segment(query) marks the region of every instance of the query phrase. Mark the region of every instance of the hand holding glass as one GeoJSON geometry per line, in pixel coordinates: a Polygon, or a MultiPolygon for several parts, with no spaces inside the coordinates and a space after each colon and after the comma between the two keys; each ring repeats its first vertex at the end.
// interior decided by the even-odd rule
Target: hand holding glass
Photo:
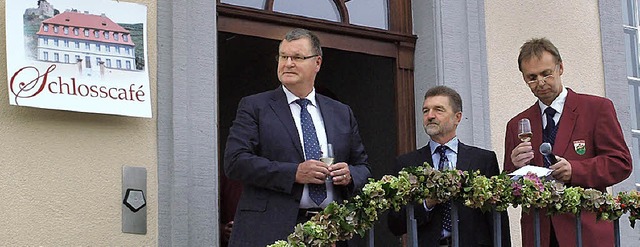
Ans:
{"type": "Polygon", "coordinates": [[[531,129],[530,121],[528,118],[524,118],[520,120],[519,121],[518,127],[519,129],[518,136],[521,141],[524,142],[530,142],[532,138],[533,135],[531,129]]]}
{"type": "Polygon", "coordinates": [[[527,142],[531,141],[532,135],[531,127],[529,119],[525,118],[524,118],[519,121],[519,132],[518,136],[521,141],[526,142],[527,142]]]}
{"type": "Polygon", "coordinates": [[[454,164],[450,161],[448,159],[444,165],[443,170],[454,170],[456,169],[454,164]]]}
{"type": "MultiPolygon", "coordinates": [[[[334,155],[333,151],[332,144],[328,144],[327,147],[327,151],[326,155],[320,158],[320,161],[324,163],[328,166],[330,166],[333,164],[334,160],[334,155]]],[[[327,176],[326,180],[328,181],[332,181],[332,177],[331,176],[327,176]]]]}

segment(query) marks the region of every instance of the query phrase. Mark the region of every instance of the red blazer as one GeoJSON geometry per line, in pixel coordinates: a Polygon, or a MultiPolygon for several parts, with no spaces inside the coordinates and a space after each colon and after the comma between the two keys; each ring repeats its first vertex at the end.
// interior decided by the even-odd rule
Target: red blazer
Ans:
{"type": "MultiPolygon", "coordinates": [[[[568,160],[572,166],[572,175],[571,182],[566,186],[575,186],[597,189],[604,192],[606,187],[616,184],[627,178],[632,170],[631,156],[627,146],[612,102],[608,99],[601,97],[576,93],[568,88],[568,93],[559,123],[557,135],[553,148],[553,153],[568,160]],[[584,152],[578,147],[584,143],[584,152]]],[[[510,172],[516,169],[510,158],[511,151],[521,142],[518,138],[518,121],[523,118],[530,119],[533,134],[532,143],[535,155],[532,163],[539,166],[543,166],[543,158],[537,149],[541,145],[543,137],[542,120],[542,114],[537,102],[510,120],[507,125],[505,140],[505,171],[510,172]]],[[[571,214],[564,214],[546,218],[546,210],[540,210],[541,236],[541,247],[549,246],[550,227],[552,221],[560,246],[576,246],[575,216],[571,214]]],[[[596,221],[596,214],[587,212],[583,212],[581,217],[583,246],[614,246],[613,225],[610,221],[596,221]]],[[[533,214],[522,213],[521,221],[523,241],[523,246],[533,246],[534,241],[533,214]]]]}

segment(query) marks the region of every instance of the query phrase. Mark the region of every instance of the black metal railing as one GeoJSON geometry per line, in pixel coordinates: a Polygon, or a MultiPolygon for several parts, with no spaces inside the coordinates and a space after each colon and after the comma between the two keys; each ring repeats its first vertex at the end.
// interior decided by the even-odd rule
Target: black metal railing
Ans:
{"type": "MultiPolygon", "coordinates": [[[[407,216],[407,240],[406,247],[418,247],[417,226],[414,214],[414,208],[413,204],[406,204],[407,216]]],[[[501,213],[493,209],[492,212],[494,221],[493,228],[493,241],[495,247],[502,247],[501,235],[502,231],[501,217],[501,213]]],[[[452,219],[452,247],[459,247],[459,227],[458,210],[456,204],[452,203],[451,215],[452,219]]],[[[534,247],[540,247],[540,210],[535,207],[533,211],[534,223],[534,247]]],[[[582,229],[581,212],[576,213],[576,220],[575,224],[576,230],[576,246],[579,247],[583,246],[582,237],[582,229]]],[[[619,219],[613,220],[615,247],[621,247],[619,219]]],[[[370,241],[368,247],[373,247],[373,241],[370,241]]],[[[373,232],[371,229],[370,234],[371,238],[373,238],[373,232]]]]}

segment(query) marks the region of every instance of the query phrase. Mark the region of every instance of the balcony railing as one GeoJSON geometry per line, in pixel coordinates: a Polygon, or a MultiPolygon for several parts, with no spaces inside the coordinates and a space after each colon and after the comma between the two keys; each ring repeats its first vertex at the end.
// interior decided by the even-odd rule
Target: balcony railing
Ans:
{"type": "MultiPolygon", "coordinates": [[[[406,205],[407,215],[407,227],[408,231],[407,236],[408,236],[407,247],[418,247],[417,228],[416,221],[414,217],[414,209],[412,204],[406,205]]],[[[493,230],[493,246],[498,247],[502,247],[501,224],[499,225],[501,214],[493,209],[493,217],[494,221],[493,230]]],[[[458,229],[457,208],[452,207],[452,247],[458,247],[459,241],[458,229]]],[[[539,209],[534,209],[534,247],[540,247],[540,214],[539,209]]],[[[582,238],[582,224],[580,214],[579,212],[576,216],[576,246],[580,247],[583,245],[582,238]]],[[[616,247],[620,247],[620,235],[619,218],[613,221],[614,229],[614,238],[616,247]]],[[[367,246],[372,247],[375,245],[370,241],[367,246]]]]}
{"type": "MultiPolygon", "coordinates": [[[[553,181],[544,181],[532,174],[528,174],[514,181],[505,174],[489,178],[481,176],[477,172],[449,171],[437,171],[428,166],[404,168],[397,176],[386,175],[380,181],[372,181],[365,185],[361,194],[340,205],[332,203],[320,213],[304,224],[296,226],[295,231],[288,237],[288,241],[279,241],[270,246],[298,246],[302,244],[309,246],[329,246],[337,241],[350,239],[355,234],[368,233],[369,246],[373,246],[373,233],[372,228],[381,212],[388,210],[398,210],[402,208],[407,210],[407,246],[417,246],[417,225],[414,216],[414,208],[410,202],[423,200],[429,198],[441,201],[453,200],[462,201],[467,207],[493,211],[494,223],[494,246],[501,246],[501,227],[500,212],[504,212],[509,207],[521,206],[525,211],[533,210],[534,218],[534,245],[540,246],[540,209],[546,208],[547,213],[554,215],[570,213],[576,215],[576,246],[582,246],[582,223],[580,219],[581,212],[594,212],[600,220],[613,220],[615,245],[620,247],[619,217],[626,213],[630,214],[629,219],[633,226],[636,218],[640,216],[640,194],[636,191],[622,192],[615,196],[593,189],[586,189],[578,187],[568,187],[553,181]]],[[[459,245],[458,208],[452,202],[452,240],[454,247],[459,245]]]]}

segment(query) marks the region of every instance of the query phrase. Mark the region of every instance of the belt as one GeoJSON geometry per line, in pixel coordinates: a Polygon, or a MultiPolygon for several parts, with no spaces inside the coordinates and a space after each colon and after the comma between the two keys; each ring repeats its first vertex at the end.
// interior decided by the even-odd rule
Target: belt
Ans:
{"type": "Polygon", "coordinates": [[[299,217],[303,217],[310,218],[323,211],[323,209],[321,208],[310,208],[306,209],[300,208],[298,214],[299,217]]]}

